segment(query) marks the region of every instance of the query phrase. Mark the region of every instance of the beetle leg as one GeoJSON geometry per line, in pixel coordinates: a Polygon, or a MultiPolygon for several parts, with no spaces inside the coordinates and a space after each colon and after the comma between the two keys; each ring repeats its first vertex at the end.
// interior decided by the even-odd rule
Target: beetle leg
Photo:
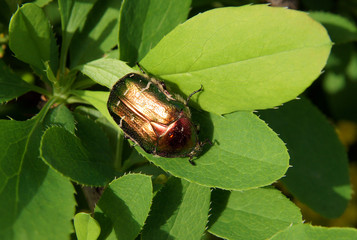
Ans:
{"type": "Polygon", "coordinates": [[[177,99],[174,99],[172,95],[168,92],[166,85],[163,81],[158,80],[154,78],[151,78],[151,81],[164,93],[167,98],[168,101],[172,100],[174,101],[177,99]]]}
{"type": "Polygon", "coordinates": [[[119,126],[121,129],[122,127],[122,122],[124,118],[125,120],[125,116],[124,116],[120,119],[119,126]]]}
{"type": "Polygon", "coordinates": [[[209,139],[205,139],[204,141],[199,143],[201,148],[203,146],[207,144],[208,144],[212,146],[213,144],[211,140],[209,139]]]}
{"type": "Polygon", "coordinates": [[[151,84],[151,81],[149,81],[146,87],[141,90],[140,93],[144,92],[144,91],[149,89],[151,84]]]}
{"type": "Polygon", "coordinates": [[[202,91],[203,89],[202,83],[200,89],[197,90],[191,93],[188,97],[186,101],[186,106],[187,106],[190,99],[193,95],[197,93],[202,91]]]}
{"type": "Polygon", "coordinates": [[[196,166],[196,164],[193,160],[193,158],[192,160],[193,156],[190,156],[189,161],[191,165],[196,166]]]}

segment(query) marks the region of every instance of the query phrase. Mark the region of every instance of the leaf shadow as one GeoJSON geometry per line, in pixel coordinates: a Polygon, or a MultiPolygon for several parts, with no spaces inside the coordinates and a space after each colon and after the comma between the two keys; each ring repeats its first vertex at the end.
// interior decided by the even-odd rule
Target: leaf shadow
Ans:
{"type": "Polygon", "coordinates": [[[222,214],[223,212],[226,208],[231,192],[226,190],[218,189],[214,189],[211,194],[211,213],[210,213],[208,225],[207,224],[208,229],[217,221],[222,214]]]}
{"type": "Polygon", "coordinates": [[[99,201],[98,206],[103,212],[95,212],[94,217],[100,224],[102,230],[98,239],[105,239],[114,231],[115,235],[117,239],[121,239],[125,236],[132,236],[135,231],[138,235],[141,229],[141,225],[133,218],[133,214],[124,201],[117,196],[111,188],[107,188],[103,194],[102,199],[99,201]],[[105,199],[105,201],[102,200],[105,199]]]}
{"type": "MultiPolygon", "coordinates": [[[[154,197],[153,202],[149,216],[144,227],[144,236],[147,232],[151,236],[155,236],[156,239],[163,239],[172,240],[177,239],[169,233],[161,229],[179,209],[181,203],[183,199],[183,187],[180,179],[178,178],[171,177],[164,188],[154,197]]],[[[145,236],[142,237],[145,238],[145,236]]]]}

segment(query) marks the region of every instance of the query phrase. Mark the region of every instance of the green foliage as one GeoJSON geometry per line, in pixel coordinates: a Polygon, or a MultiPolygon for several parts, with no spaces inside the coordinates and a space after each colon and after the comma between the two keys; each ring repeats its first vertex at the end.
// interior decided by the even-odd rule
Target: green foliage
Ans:
{"type": "Polygon", "coordinates": [[[312,239],[323,240],[335,240],[333,239],[346,240],[354,239],[357,237],[357,233],[356,229],[348,228],[328,228],[312,226],[308,224],[301,224],[299,225],[295,225],[280,232],[271,238],[271,240],[308,240],[312,239]]]}
{"type": "Polygon", "coordinates": [[[76,233],[78,240],[95,240],[99,237],[100,233],[100,227],[97,221],[88,214],[86,213],[81,212],[81,213],[76,214],[74,218],[74,225],[76,233]]]}
{"type": "Polygon", "coordinates": [[[75,202],[73,196],[74,192],[72,184],[43,163],[39,157],[39,149],[41,137],[46,126],[43,119],[53,101],[49,101],[38,115],[28,121],[0,120],[0,145],[3,150],[0,154],[1,171],[0,180],[0,203],[1,201],[0,235],[1,239],[20,239],[24,237],[31,239],[62,239],[67,237],[72,231],[72,227],[69,221],[73,216],[74,212],[75,202]]]}
{"type": "Polygon", "coordinates": [[[175,83],[183,93],[187,95],[197,89],[202,84],[205,90],[198,98],[198,102],[201,108],[207,111],[222,114],[240,110],[249,110],[270,108],[292,99],[303,92],[320,74],[325,64],[332,45],[325,29],[319,24],[314,21],[305,13],[279,8],[271,8],[265,5],[253,5],[236,8],[220,8],[205,12],[192,18],[176,28],[161,40],[159,44],[147,54],[141,63],[149,72],[161,78],[175,83]],[[212,94],[220,101],[212,101],[212,94]],[[257,66],[260,71],[253,71],[257,66]],[[279,21],[279,27],[275,23],[279,21]]]}
{"type": "Polygon", "coordinates": [[[173,1],[151,0],[127,0],[123,2],[121,11],[119,32],[120,36],[118,45],[119,49],[119,58],[130,63],[132,65],[139,61],[167,34],[179,24],[186,20],[190,9],[191,0],[181,0],[178,5],[177,2],[173,1]]]}
{"type": "Polygon", "coordinates": [[[183,178],[189,181],[210,187],[217,187],[225,189],[238,190],[244,190],[268,185],[272,183],[283,176],[289,165],[288,161],[289,157],[284,144],[270,128],[256,116],[249,112],[240,111],[224,116],[218,116],[214,114],[206,114],[195,111],[194,115],[201,127],[200,139],[214,139],[215,142],[213,146],[204,148],[205,152],[202,156],[195,160],[196,165],[194,169],[186,159],[174,158],[169,161],[164,158],[159,158],[145,153],[140,149],[136,149],[146,156],[149,160],[175,176],[183,178]],[[236,127],[233,125],[239,123],[236,127]]]}
{"type": "Polygon", "coordinates": [[[134,239],[139,233],[144,224],[149,212],[153,196],[152,191],[152,185],[150,176],[139,174],[129,174],[111,182],[104,192],[95,210],[95,219],[101,224],[103,224],[101,235],[101,239],[134,239]]]}
{"type": "MultiPolygon", "coordinates": [[[[336,14],[315,12],[310,15],[303,12],[260,5],[251,5],[210,9],[217,1],[183,1],[146,0],[100,1],[58,0],[58,21],[46,18],[57,6],[54,0],[38,0],[17,7],[10,1],[1,1],[0,9],[0,43],[8,45],[12,53],[1,46],[3,57],[0,61],[0,103],[0,116],[11,120],[0,120],[0,239],[69,239],[71,234],[78,239],[198,239],[208,233],[227,239],[352,239],[357,236],[356,229],[317,228],[303,223],[299,209],[278,190],[269,185],[281,179],[292,195],[326,217],[337,217],[343,213],[351,197],[351,186],[348,176],[347,156],[334,131],[322,114],[308,100],[292,101],[277,110],[265,110],[255,114],[252,110],[272,108],[294,99],[308,88],[326,66],[326,81],[331,93],[339,93],[357,77],[355,51],[352,42],[356,40],[356,28],[354,22],[336,14]],[[139,72],[137,61],[148,75],[165,81],[169,91],[187,96],[202,85],[205,90],[193,96],[190,102],[193,122],[199,125],[200,141],[211,140],[193,160],[196,165],[191,165],[187,158],[162,158],[145,153],[141,148],[124,139],[124,135],[107,110],[108,90],[123,76],[132,72],[139,72]],[[2,109],[22,102],[21,96],[35,95],[30,104],[39,109],[33,116],[24,111],[25,121],[12,120],[12,114],[2,113],[2,109]],[[35,81],[27,82],[19,77],[24,74],[36,75],[35,81]],[[332,45],[330,38],[339,46],[332,49],[332,58],[326,64],[332,45]],[[81,190],[84,184],[92,191],[81,190]],[[206,8],[211,10],[195,15],[206,8]],[[9,25],[8,32],[1,27],[9,25]]],[[[330,97],[331,105],[336,104],[335,98],[330,97]]],[[[222,6],[231,1],[221,1],[222,6]]]]}
{"type": "Polygon", "coordinates": [[[58,62],[58,48],[49,22],[41,8],[34,4],[25,4],[17,10],[11,20],[9,27],[9,45],[17,58],[29,64],[37,74],[44,75],[44,81],[45,79],[45,72],[47,68],[44,62],[49,62],[52,72],[57,72],[58,62]]]}
{"type": "Polygon", "coordinates": [[[80,65],[103,56],[103,54],[109,52],[117,44],[118,40],[119,23],[118,18],[121,5],[121,1],[103,0],[97,1],[97,2],[89,13],[87,19],[83,28],[76,32],[70,46],[70,63],[72,67],[80,65]]]}
{"type": "Polygon", "coordinates": [[[119,78],[133,71],[133,69],[128,66],[125,62],[116,59],[106,58],[101,58],[101,59],[93,61],[78,67],[79,70],[98,83],[109,88],[110,88],[117,82],[119,78]]]}
{"type": "Polygon", "coordinates": [[[348,161],[346,153],[334,130],[325,118],[308,100],[302,99],[303,100],[289,102],[278,110],[268,110],[260,112],[261,116],[280,136],[287,144],[291,159],[290,163],[292,166],[287,173],[287,177],[282,179],[283,182],[290,191],[303,202],[324,216],[331,218],[335,218],[339,216],[344,212],[351,197],[352,191],[348,174],[348,161]],[[320,169],[317,175],[315,169],[320,169]]]}
{"type": "Polygon", "coordinates": [[[209,232],[226,239],[267,239],[277,232],[290,226],[302,223],[302,217],[299,209],[277,190],[270,188],[260,188],[241,192],[235,191],[230,192],[221,190],[215,190],[212,195],[212,214],[210,218],[210,225],[209,232]]]}
{"type": "Polygon", "coordinates": [[[150,214],[143,231],[143,239],[200,239],[205,229],[207,221],[210,202],[210,189],[196,184],[188,182],[182,179],[175,178],[171,178],[155,197],[153,205],[150,214]],[[168,215],[162,213],[172,213],[168,215]]]}
{"type": "Polygon", "coordinates": [[[309,16],[323,24],[324,26],[327,30],[333,42],[337,44],[349,42],[357,40],[357,28],[355,24],[353,22],[346,18],[339,15],[334,14],[325,12],[310,12],[309,16]]]}
{"type": "Polygon", "coordinates": [[[76,117],[76,131],[75,135],[62,127],[55,126],[47,129],[43,135],[41,142],[40,153],[41,158],[50,166],[77,183],[96,186],[103,186],[107,184],[114,178],[115,174],[109,142],[107,137],[99,126],[92,120],[81,115],[77,114],[76,117]],[[66,167],[71,164],[71,168],[66,167]]]}
{"type": "Polygon", "coordinates": [[[3,62],[4,61],[0,60],[0,82],[1,86],[0,91],[0,103],[2,103],[15,98],[29,91],[34,90],[33,85],[29,84],[11,72],[8,68],[3,62]]]}

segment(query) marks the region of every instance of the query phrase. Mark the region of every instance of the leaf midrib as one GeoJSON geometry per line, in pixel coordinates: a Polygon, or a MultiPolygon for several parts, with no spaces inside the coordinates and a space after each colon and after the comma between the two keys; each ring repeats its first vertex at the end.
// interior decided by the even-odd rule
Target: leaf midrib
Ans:
{"type": "MultiPolygon", "coordinates": [[[[32,137],[34,132],[39,125],[40,121],[41,123],[42,121],[49,109],[56,100],[57,99],[53,98],[52,99],[48,101],[44,107],[41,110],[39,114],[35,116],[35,121],[28,135],[23,153],[21,157],[18,173],[18,177],[16,182],[15,193],[15,202],[16,202],[14,210],[14,214],[16,215],[18,210],[19,196],[19,191],[20,179],[21,175],[20,175],[24,161],[25,157],[26,156],[30,140],[32,137]]],[[[31,121],[33,120],[28,120],[31,121]]]]}
{"type": "MultiPolygon", "coordinates": [[[[319,48],[329,46],[331,46],[331,44],[324,43],[326,44],[322,44],[313,46],[296,48],[283,51],[276,52],[269,54],[254,57],[240,60],[232,62],[224,63],[209,67],[199,69],[191,70],[184,72],[179,72],[168,74],[166,74],[158,75],[164,78],[168,76],[172,76],[185,74],[189,74],[191,73],[205,71],[209,69],[213,69],[223,67],[225,66],[237,64],[245,62],[253,61],[257,59],[268,58],[266,57],[276,56],[292,52],[309,49],[319,48]]],[[[196,61],[194,62],[197,62],[197,58],[196,61]]],[[[191,64],[190,69],[192,66],[191,64]]]]}

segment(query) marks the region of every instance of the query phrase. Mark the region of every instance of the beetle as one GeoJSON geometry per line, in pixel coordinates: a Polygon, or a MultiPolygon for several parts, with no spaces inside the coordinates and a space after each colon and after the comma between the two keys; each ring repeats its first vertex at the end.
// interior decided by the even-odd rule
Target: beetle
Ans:
{"type": "Polygon", "coordinates": [[[173,95],[169,93],[164,83],[152,77],[135,73],[129,73],[117,81],[112,88],[109,95],[107,106],[109,113],[122,130],[126,136],[142,148],[145,152],[167,158],[184,157],[189,157],[189,161],[192,165],[196,165],[192,159],[201,149],[206,142],[200,142],[198,136],[198,127],[192,122],[190,110],[187,104],[191,97],[195,94],[203,90],[202,84],[200,89],[191,93],[185,101],[177,95],[173,95]]]}

